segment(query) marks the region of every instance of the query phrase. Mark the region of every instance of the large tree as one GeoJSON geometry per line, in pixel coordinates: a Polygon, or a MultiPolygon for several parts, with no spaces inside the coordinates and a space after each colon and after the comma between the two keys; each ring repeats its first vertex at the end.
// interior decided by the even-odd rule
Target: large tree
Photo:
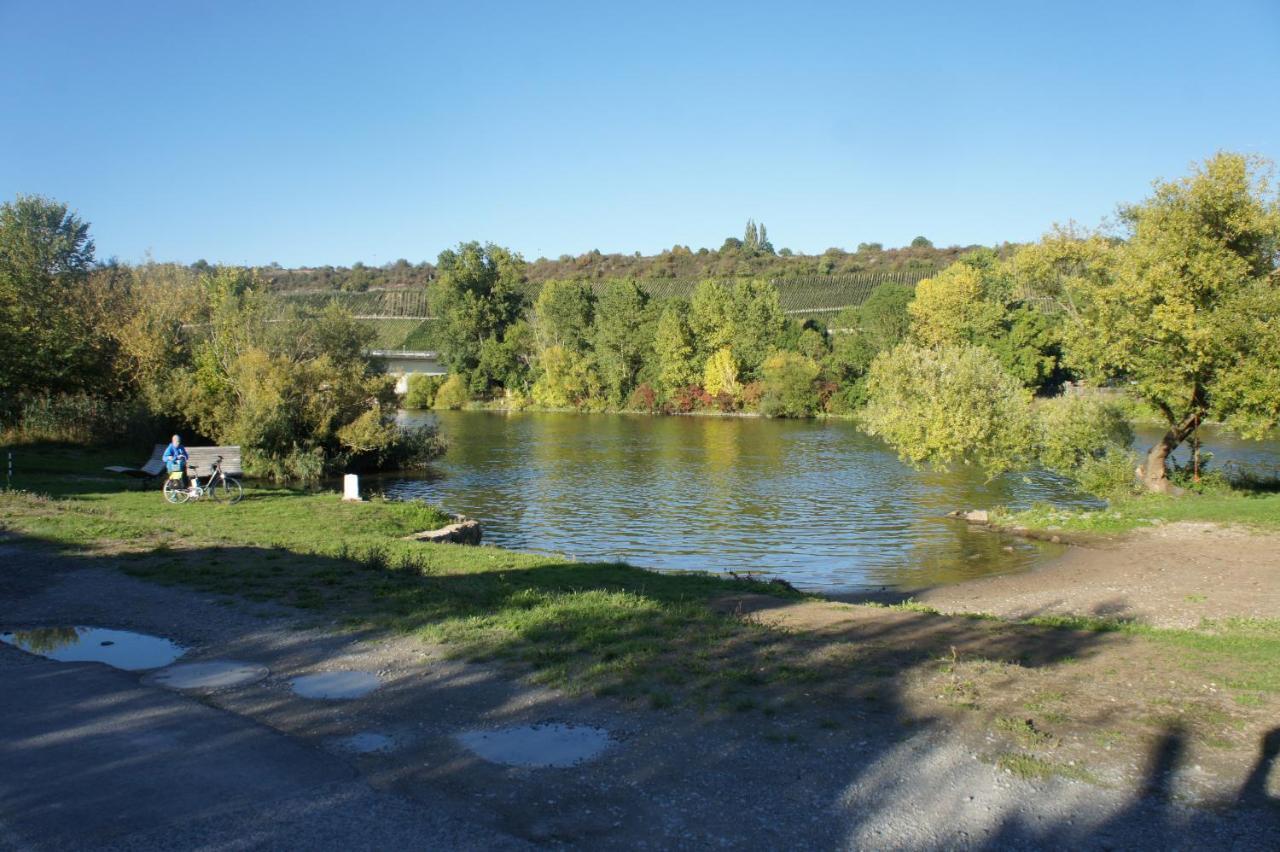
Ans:
{"type": "Polygon", "coordinates": [[[1142,477],[1150,490],[1168,491],[1167,457],[1208,418],[1230,421],[1248,434],[1260,435],[1280,419],[1280,349],[1276,328],[1280,326],[1280,278],[1276,275],[1280,244],[1280,207],[1266,161],[1237,154],[1220,153],[1180,180],[1156,182],[1151,198],[1122,212],[1130,234],[1108,274],[1082,275],[1073,278],[1078,312],[1068,334],[1068,354],[1075,365],[1092,373],[1126,379],[1134,392],[1161,412],[1168,429],[1147,454],[1142,477]]]}
{"type": "Polygon", "coordinates": [[[520,256],[500,246],[472,242],[460,244],[455,250],[446,250],[439,255],[440,278],[430,289],[431,310],[440,320],[441,328],[439,333],[444,356],[451,371],[464,375],[472,385],[471,390],[476,393],[488,392],[487,379],[477,371],[486,342],[492,347],[503,340],[506,329],[520,318],[525,304],[522,286],[525,263],[520,256]],[[486,386],[476,387],[477,382],[486,386]]]}
{"type": "Polygon", "coordinates": [[[594,342],[595,359],[604,388],[612,405],[621,405],[635,386],[636,378],[652,351],[655,331],[647,293],[631,281],[615,281],[606,286],[597,303],[594,342]]]}
{"type": "Polygon", "coordinates": [[[689,313],[689,303],[682,299],[674,299],[663,307],[655,330],[654,349],[656,364],[656,379],[663,394],[669,395],[680,389],[697,383],[701,377],[700,364],[687,318],[689,313]]]}
{"type": "Polygon", "coordinates": [[[589,284],[577,281],[551,280],[543,286],[535,302],[534,311],[536,334],[540,348],[545,349],[554,346],[560,346],[580,354],[589,349],[596,299],[589,284]]]}
{"type": "Polygon", "coordinates": [[[0,405],[12,406],[21,394],[77,390],[93,381],[97,334],[91,326],[84,286],[94,262],[94,244],[89,235],[89,226],[64,205],[38,196],[20,195],[13,201],[0,205],[0,353],[0,405]]]}

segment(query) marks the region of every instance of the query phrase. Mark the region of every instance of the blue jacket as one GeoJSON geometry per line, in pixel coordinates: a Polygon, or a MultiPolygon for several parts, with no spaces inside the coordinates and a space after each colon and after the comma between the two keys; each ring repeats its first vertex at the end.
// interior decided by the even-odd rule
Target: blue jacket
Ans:
{"type": "Polygon", "coordinates": [[[172,472],[182,470],[189,458],[188,453],[185,446],[176,446],[169,444],[166,448],[163,454],[162,459],[165,463],[168,470],[172,472]]]}

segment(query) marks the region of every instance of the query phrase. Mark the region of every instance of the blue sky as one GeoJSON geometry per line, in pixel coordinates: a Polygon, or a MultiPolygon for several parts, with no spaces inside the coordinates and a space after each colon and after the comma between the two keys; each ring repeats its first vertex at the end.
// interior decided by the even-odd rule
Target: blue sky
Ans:
{"type": "Polygon", "coordinates": [[[1056,221],[1096,223],[1120,202],[1141,199],[1156,176],[1174,177],[1220,148],[1280,157],[1280,2],[1194,3],[666,3],[84,2],[0,0],[0,198],[35,192],[63,200],[92,222],[100,257],[297,265],[429,260],[458,240],[495,240],[532,258],[591,250],[653,253],[674,243],[715,247],[752,217],[766,222],[775,245],[809,253],[871,240],[899,246],[921,233],[944,245],[1034,239],[1056,221]]]}

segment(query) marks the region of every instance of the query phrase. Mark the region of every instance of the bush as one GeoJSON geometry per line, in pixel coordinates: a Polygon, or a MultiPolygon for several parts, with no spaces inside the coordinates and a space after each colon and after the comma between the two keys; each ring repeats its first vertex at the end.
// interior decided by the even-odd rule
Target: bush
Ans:
{"type": "Polygon", "coordinates": [[[416,373],[407,376],[407,390],[402,400],[404,408],[414,410],[427,410],[433,407],[436,395],[444,381],[443,377],[416,373]]]}
{"type": "Polygon", "coordinates": [[[139,443],[155,442],[158,437],[166,435],[170,424],[163,418],[151,415],[144,406],[134,401],[108,400],[82,393],[30,396],[19,401],[16,425],[4,435],[5,443],[61,442],[88,445],[101,445],[129,441],[139,443]]]}
{"type": "Polygon", "coordinates": [[[457,410],[462,408],[468,403],[470,398],[466,382],[461,374],[455,373],[449,376],[437,391],[433,404],[433,408],[442,409],[457,410]]]}
{"type": "Polygon", "coordinates": [[[795,352],[777,352],[767,358],[762,366],[764,389],[761,401],[761,412],[769,416],[780,417],[811,417],[819,407],[819,397],[816,385],[820,370],[819,365],[810,358],[795,352]]]}
{"type": "Polygon", "coordinates": [[[628,405],[632,410],[654,413],[658,408],[656,391],[648,382],[640,384],[632,393],[628,405]]]}

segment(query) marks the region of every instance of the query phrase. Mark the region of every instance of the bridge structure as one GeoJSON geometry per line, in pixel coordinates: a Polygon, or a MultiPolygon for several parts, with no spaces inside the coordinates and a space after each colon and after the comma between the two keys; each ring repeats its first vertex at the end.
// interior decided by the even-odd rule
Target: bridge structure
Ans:
{"type": "Polygon", "coordinates": [[[408,377],[413,374],[440,376],[447,375],[447,368],[442,364],[439,351],[423,351],[388,349],[370,350],[368,354],[385,362],[388,373],[397,377],[396,392],[402,395],[408,391],[408,377]]]}

